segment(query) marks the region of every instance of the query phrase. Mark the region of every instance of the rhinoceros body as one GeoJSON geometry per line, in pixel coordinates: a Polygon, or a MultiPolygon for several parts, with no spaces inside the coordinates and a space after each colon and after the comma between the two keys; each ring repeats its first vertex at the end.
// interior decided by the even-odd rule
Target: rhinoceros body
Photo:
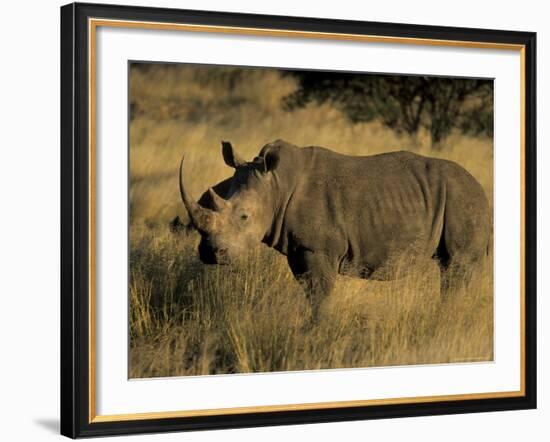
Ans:
{"type": "Polygon", "coordinates": [[[264,146],[252,162],[244,162],[227,142],[222,147],[225,162],[236,170],[234,176],[209,189],[196,203],[186,193],[181,179],[180,190],[192,222],[202,235],[199,255],[205,263],[228,263],[246,253],[252,243],[262,241],[287,256],[292,272],[302,284],[311,301],[314,316],[322,299],[330,293],[337,274],[366,278],[384,279],[392,275],[384,271],[393,259],[404,254],[414,257],[436,259],[440,265],[443,290],[450,285],[452,277],[466,283],[469,274],[481,257],[487,253],[491,236],[490,213],[486,197],[480,184],[463,168],[454,162],[427,157],[404,151],[368,156],[348,156],[320,147],[298,147],[280,140],[264,146]]]}

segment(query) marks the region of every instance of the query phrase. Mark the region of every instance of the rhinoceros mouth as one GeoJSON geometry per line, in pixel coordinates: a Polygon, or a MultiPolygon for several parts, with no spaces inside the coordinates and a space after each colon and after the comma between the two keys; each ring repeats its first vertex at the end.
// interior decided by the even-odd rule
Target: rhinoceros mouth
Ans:
{"type": "Polygon", "coordinates": [[[208,245],[201,241],[198,248],[199,256],[200,260],[205,264],[215,265],[226,265],[230,264],[230,261],[225,250],[216,250],[208,245]]]}
{"type": "Polygon", "coordinates": [[[212,256],[214,257],[198,255],[202,263],[208,265],[217,265],[226,266],[230,264],[231,263],[227,260],[220,260],[214,256],[212,256]]]}

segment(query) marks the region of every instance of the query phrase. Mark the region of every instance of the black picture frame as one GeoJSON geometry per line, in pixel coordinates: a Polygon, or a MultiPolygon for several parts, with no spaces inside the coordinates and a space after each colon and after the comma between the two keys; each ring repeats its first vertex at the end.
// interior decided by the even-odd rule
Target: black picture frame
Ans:
{"type": "Polygon", "coordinates": [[[72,438],[123,434],[246,427],[433,415],[536,408],[536,72],[536,33],[523,32],[339,20],[140,7],[72,3],[61,8],[61,434],[72,438]],[[89,261],[90,247],[88,234],[90,221],[89,204],[90,192],[88,174],[90,162],[88,149],[89,129],[89,65],[89,18],[189,24],[345,34],[522,45],[524,53],[524,196],[524,239],[525,243],[524,264],[525,315],[524,352],[524,396],[330,408],[205,416],[94,422],[90,420],[89,323],[89,261]]]}

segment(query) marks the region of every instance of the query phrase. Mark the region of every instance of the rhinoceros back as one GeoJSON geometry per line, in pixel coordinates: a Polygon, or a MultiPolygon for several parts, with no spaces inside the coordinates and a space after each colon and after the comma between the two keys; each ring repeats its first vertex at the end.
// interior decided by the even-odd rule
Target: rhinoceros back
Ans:
{"type": "Polygon", "coordinates": [[[300,170],[296,170],[297,182],[285,216],[284,226],[290,247],[301,247],[330,257],[342,272],[367,276],[386,264],[390,258],[405,253],[429,257],[435,254],[445,234],[457,236],[452,241],[468,243],[473,247],[487,242],[488,206],[482,187],[467,171],[455,163],[402,151],[369,156],[347,156],[317,146],[300,149],[302,158],[300,170]]]}

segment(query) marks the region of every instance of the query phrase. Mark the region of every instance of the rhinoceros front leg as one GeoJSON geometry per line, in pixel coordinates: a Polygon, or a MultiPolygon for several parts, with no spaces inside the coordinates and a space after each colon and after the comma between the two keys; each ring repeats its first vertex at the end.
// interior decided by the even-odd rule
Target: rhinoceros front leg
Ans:
{"type": "Polygon", "coordinates": [[[301,250],[288,255],[288,263],[294,275],[302,286],[311,306],[312,314],[312,322],[317,322],[319,318],[319,310],[323,300],[329,295],[333,288],[337,272],[326,255],[321,254],[306,250],[301,250]]]}

